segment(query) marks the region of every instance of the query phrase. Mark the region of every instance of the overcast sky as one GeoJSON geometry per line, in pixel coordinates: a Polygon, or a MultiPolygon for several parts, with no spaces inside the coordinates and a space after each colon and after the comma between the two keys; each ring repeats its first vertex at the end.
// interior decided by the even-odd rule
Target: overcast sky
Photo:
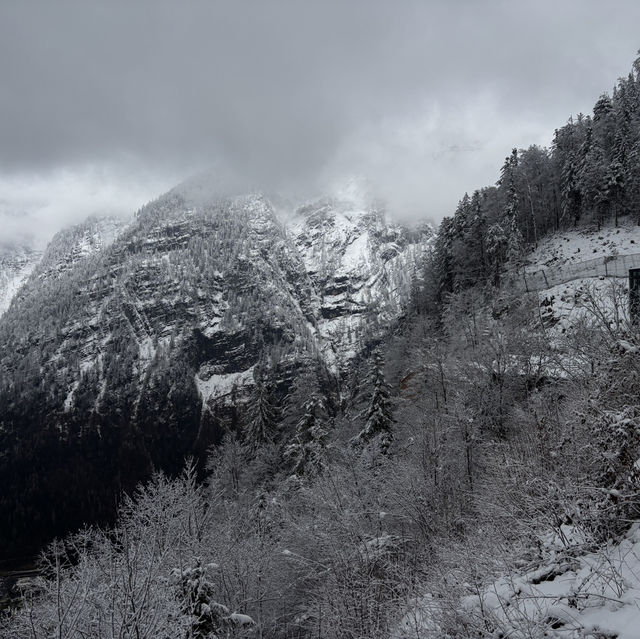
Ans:
{"type": "Polygon", "coordinates": [[[0,240],[35,232],[43,238],[61,225],[93,213],[127,213],[196,171],[213,167],[224,181],[254,187],[312,191],[345,175],[364,175],[399,214],[438,219],[451,212],[464,192],[495,182],[502,161],[513,146],[549,145],[554,129],[578,112],[590,112],[596,98],[629,71],[640,44],[640,2],[592,0],[441,0],[246,1],[50,2],[0,0],[0,235],[0,240]]]}

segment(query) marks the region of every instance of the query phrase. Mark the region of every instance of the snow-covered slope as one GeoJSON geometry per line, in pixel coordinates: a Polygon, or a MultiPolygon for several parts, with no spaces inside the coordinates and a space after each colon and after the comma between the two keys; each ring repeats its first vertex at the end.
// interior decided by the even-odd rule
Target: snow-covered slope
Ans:
{"type": "Polygon", "coordinates": [[[112,244],[127,227],[128,223],[118,218],[110,217],[92,216],[82,223],[62,230],[55,235],[47,247],[37,270],[36,277],[43,278],[58,277],[76,266],[79,262],[112,244]]]}
{"type": "Polygon", "coordinates": [[[342,357],[343,362],[355,354],[366,330],[373,327],[366,325],[373,320],[384,325],[400,315],[409,295],[412,277],[430,243],[433,231],[429,225],[413,231],[386,221],[384,211],[373,206],[367,206],[358,200],[325,199],[298,209],[288,223],[287,228],[304,263],[321,303],[318,324],[320,334],[342,357]]]}
{"type": "Polygon", "coordinates": [[[414,603],[392,634],[392,639],[437,639],[448,636],[446,626],[454,623],[459,631],[463,628],[472,636],[487,636],[520,638],[581,639],[589,637],[598,638],[637,639],[640,634],[640,525],[635,522],[624,539],[601,548],[596,552],[590,551],[581,534],[571,526],[563,524],[561,534],[551,534],[543,543],[548,552],[547,559],[535,567],[506,574],[482,588],[476,590],[469,584],[456,584],[464,592],[458,601],[446,600],[427,595],[414,603]]]}
{"type": "Polygon", "coordinates": [[[606,323],[615,328],[629,325],[628,283],[629,269],[640,268],[640,227],[629,220],[623,219],[619,227],[608,225],[601,228],[587,227],[550,235],[542,240],[537,248],[528,255],[525,261],[525,269],[511,273],[511,285],[535,294],[538,298],[539,314],[554,344],[561,350],[563,340],[571,337],[575,328],[596,323],[601,324],[606,323]]]}
{"type": "Polygon", "coordinates": [[[111,244],[126,227],[126,223],[116,218],[94,216],[79,225],[64,229],[56,234],[44,252],[29,246],[12,246],[0,247],[0,317],[8,309],[12,301],[32,274],[39,279],[57,277],[74,267],[78,262],[111,244]]]}
{"type": "Polygon", "coordinates": [[[13,298],[21,286],[27,279],[38,263],[42,256],[42,253],[27,246],[8,246],[6,247],[0,247],[0,317],[7,310],[13,298]]]}
{"type": "Polygon", "coordinates": [[[600,228],[590,227],[557,233],[545,237],[528,257],[528,270],[534,271],[542,267],[557,267],[569,264],[579,264],[591,259],[601,257],[612,257],[618,255],[628,255],[640,253],[640,227],[630,219],[623,218],[618,227],[609,224],[600,228]]]}

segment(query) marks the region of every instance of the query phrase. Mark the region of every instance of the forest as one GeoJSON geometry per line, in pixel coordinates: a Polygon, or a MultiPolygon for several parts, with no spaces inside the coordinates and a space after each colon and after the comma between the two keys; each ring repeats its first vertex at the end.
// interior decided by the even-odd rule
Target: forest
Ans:
{"type": "Polygon", "coordinates": [[[551,149],[534,146],[522,150],[514,149],[504,161],[496,184],[463,196],[453,216],[444,218],[440,226],[435,251],[435,266],[439,280],[439,302],[449,293],[489,282],[498,287],[502,268],[508,264],[516,265],[525,257],[527,250],[547,234],[569,228],[588,225],[599,227],[611,219],[616,226],[620,217],[631,216],[640,223],[640,58],[637,58],[628,76],[619,79],[611,95],[602,94],[595,104],[591,115],[580,114],[555,131],[551,149]]]}
{"type": "MultiPolygon", "coordinates": [[[[508,271],[522,267],[528,252],[545,236],[566,228],[598,228],[637,218],[640,207],[640,58],[612,92],[597,99],[592,115],[580,115],[555,131],[552,149],[513,150],[501,168],[497,184],[464,196],[452,217],[443,219],[433,249],[415,282],[409,310],[384,339],[370,340],[340,398],[312,360],[294,380],[286,395],[276,401],[266,367],[248,413],[208,454],[204,472],[188,459],[177,474],[157,472],[122,500],[114,526],[85,528],[48,546],[41,556],[41,577],[26,584],[0,623],[0,637],[41,638],[264,637],[286,639],[561,637],[567,622],[551,615],[502,617],[488,607],[470,611],[461,604],[501,575],[541,567],[553,553],[555,565],[571,564],[581,552],[594,552],[623,537],[640,515],[640,336],[628,313],[624,285],[611,280],[605,288],[583,290],[580,320],[562,334],[544,320],[538,296],[504,286],[508,271]],[[428,595],[428,624],[418,605],[428,595]],[[559,548],[548,544],[549,535],[562,541],[559,548]]],[[[580,612],[597,595],[586,587],[575,592],[570,606],[580,612]]]]}

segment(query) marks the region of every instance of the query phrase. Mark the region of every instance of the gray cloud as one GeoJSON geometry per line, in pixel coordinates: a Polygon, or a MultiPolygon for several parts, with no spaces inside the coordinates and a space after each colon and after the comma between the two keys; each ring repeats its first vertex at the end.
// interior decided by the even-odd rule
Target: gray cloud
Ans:
{"type": "Polygon", "coordinates": [[[233,180],[276,187],[330,182],[339,173],[365,174],[400,211],[439,218],[450,211],[463,192],[494,181],[501,161],[511,147],[550,142],[553,131],[573,113],[589,111],[598,95],[629,69],[639,43],[640,4],[581,0],[531,2],[497,1],[319,1],[103,2],[85,0],[74,2],[3,2],[0,9],[0,196],[4,209],[48,217],[51,225],[93,212],[96,206],[120,210],[155,194],[154,190],[204,167],[218,166],[233,180]],[[100,179],[112,181],[100,187],[105,199],[95,203],[87,195],[100,179]],[[76,193],[67,195],[65,213],[47,198],[60,197],[66,187],[76,193]],[[41,192],[21,200],[17,184],[27,183],[41,192]]]}

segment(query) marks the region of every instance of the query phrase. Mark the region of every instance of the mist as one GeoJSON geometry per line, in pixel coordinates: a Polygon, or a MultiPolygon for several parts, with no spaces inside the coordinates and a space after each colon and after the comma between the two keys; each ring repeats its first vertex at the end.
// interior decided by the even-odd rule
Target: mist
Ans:
{"type": "Polygon", "coordinates": [[[237,189],[257,187],[272,191],[320,192],[348,175],[364,176],[397,216],[438,220],[452,212],[463,193],[495,182],[501,162],[513,147],[550,144],[554,130],[573,114],[590,111],[597,97],[629,70],[639,44],[636,25],[640,22],[640,6],[627,2],[601,3],[589,0],[558,2],[361,2],[114,2],[4,3],[0,9],[0,214],[2,240],[46,239],[58,228],[96,213],[125,215],[192,174],[206,169],[237,189]]]}

